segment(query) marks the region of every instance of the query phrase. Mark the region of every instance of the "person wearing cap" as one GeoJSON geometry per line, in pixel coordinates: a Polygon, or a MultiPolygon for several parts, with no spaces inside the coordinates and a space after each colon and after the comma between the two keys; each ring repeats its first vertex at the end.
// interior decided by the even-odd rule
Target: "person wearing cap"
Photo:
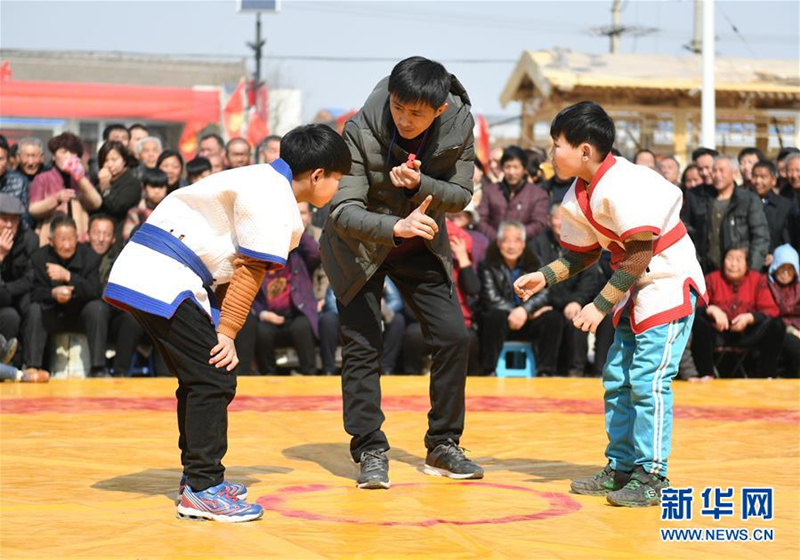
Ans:
{"type": "MultiPolygon", "coordinates": [[[[9,340],[19,335],[21,319],[25,314],[29,305],[33,281],[33,271],[31,263],[31,256],[38,247],[38,239],[33,232],[20,226],[25,209],[23,205],[15,196],[0,192],[0,335],[9,340]]],[[[21,355],[15,358],[15,365],[20,365],[21,355]]]]}

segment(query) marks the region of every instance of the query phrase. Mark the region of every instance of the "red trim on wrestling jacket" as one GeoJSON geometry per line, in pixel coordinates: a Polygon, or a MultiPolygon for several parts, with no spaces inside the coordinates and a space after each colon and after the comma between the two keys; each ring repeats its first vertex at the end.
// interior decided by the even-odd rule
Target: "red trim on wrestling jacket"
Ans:
{"type": "Polygon", "coordinates": [[[690,293],[693,289],[700,299],[707,302],[707,294],[701,294],[699,289],[693,279],[687,277],[683,285],[684,298],[684,302],[675,307],[661,312],[649,317],[640,323],[636,323],[633,302],[632,296],[626,305],[618,310],[615,314],[612,321],[616,329],[618,325],[623,311],[628,307],[632,331],[636,334],[640,334],[645,331],[651,328],[669,323],[687,316],[694,312],[694,307],[692,306],[690,293]]]}

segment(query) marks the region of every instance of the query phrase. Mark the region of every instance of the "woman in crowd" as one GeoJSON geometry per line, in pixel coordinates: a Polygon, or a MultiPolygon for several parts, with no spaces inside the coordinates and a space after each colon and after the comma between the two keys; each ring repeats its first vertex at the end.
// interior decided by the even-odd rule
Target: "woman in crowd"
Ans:
{"type": "Polygon", "coordinates": [[[184,169],[184,161],[180,153],[174,150],[167,149],[160,154],[157,161],[157,167],[167,175],[168,179],[168,194],[169,194],[181,187],[186,186],[186,183],[182,180],[184,169]]]}
{"type": "Polygon", "coordinates": [[[142,197],[142,188],[141,183],[135,176],[133,170],[137,166],[137,161],[119,141],[107,141],[101,147],[98,153],[98,165],[100,169],[98,175],[98,185],[103,199],[100,211],[114,219],[115,227],[115,243],[110,250],[115,251],[122,247],[123,243],[122,233],[125,220],[130,209],[135,207],[140,201],[142,197]]]}

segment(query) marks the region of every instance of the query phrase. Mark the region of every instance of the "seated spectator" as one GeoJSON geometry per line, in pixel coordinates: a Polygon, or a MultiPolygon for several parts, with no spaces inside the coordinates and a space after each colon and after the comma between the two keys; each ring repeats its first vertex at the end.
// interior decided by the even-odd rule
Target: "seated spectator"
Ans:
{"type": "Polygon", "coordinates": [[[447,215],[447,218],[452,221],[455,226],[464,230],[472,239],[471,258],[473,269],[477,272],[479,263],[483,261],[487,249],[490,244],[489,239],[475,228],[478,220],[478,212],[471,202],[463,211],[447,215]]]}
{"type": "MultiPolygon", "coordinates": [[[[454,283],[464,318],[468,336],[468,375],[482,375],[483,372],[479,358],[479,340],[476,323],[472,311],[473,303],[479,298],[481,290],[481,284],[475,269],[472,250],[473,246],[473,239],[468,232],[457,226],[452,220],[446,220],[446,226],[454,261],[454,283]]],[[[423,358],[430,355],[431,351],[426,342],[426,337],[422,330],[419,322],[415,321],[410,323],[406,329],[403,345],[404,361],[404,372],[414,374],[422,373],[423,367],[423,358]]]]}
{"type": "Polygon", "coordinates": [[[140,162],[140,166],[141,170],[148,169],[158,168],[158,160],[163,148],[161,141],[158,137],[152,136],[147,136],[137,141],[135,148],[136,157],[140,162]]]}
{"type": "Polygon", "coordinates": [[[752,175],[753,167],[758,163],[766,160],[766,158],[760,150],[754,147],[749,147],[741,150],[738,155],[739,170],[742,181],[742,186],[746,188],[752,188],[752,175]]]}
{"type": "Polygon", "coordinates": [[[136,207],[142,198],[142,187],[133,170],[137,162],[128,152],[121,142],[113,141],[107,141],[101,147],[98,153],[98,164],[100,169],[98,173],[99,188],[103,199],[100,212],[109,216],[115,225],[114,237],[115,243],[111,250],[116,254],[121,250],[123,243],[123,229],[125,221],[130,210],[136,207]]]}
{"type": "Polygon", "coordinates": [[[25,175],[15,170],[9,168],[9,147],[6,138],[0,134],[0,192],[13,197],[19,201],[23,208],[27,209],[29,200],[29,182],[25,175]]]}
{"type": "Polygon", "coordinates": [[[280,148],[281,136],[277,135],[270,135],[265,138],[259,149],[260,160],[264,163],[268,164],[280,158],[280,148]]]}
{"type": "Polygon", "coordinates": [[[186,185],[185,181],[182,179],[184,171],[184,161],[180,153],[174,150],[168,149],[161,152],[157,161],[157,167],[167,175],[168,181],[168,194],[186,185]]]}
{"type": "Polygon", "coordinates": [[[716,270],[721,267],[723,256],[732,245],[741,245],[747,248],[749,256],[749,267],[756,272],[762,268],[769,246],[769,232],[762,202],[755,193],[739,187],[734,182],[735,161],[726,156],[720,156],[714,161],[713,168],[714,189],[709,190],[701,186],[687,192],[681,216],[695,245],[700,263],[706,273],[716,270]]]}
{"type": "Polygon", "coordinates": [[[722,269],[706,275],[708,307],[698,306],[693,329],[692,352],[698,372],[702,376],[714,375],[714,355],[715,347],[722,345],[759,351],[758,370],[753,375],[772,377],[776,376],[777,363],[784,337],[785,328],[780,319],[774,319],[780,314],[768,287],[766,276],[755,270],[748,269],[747,248],[743,246],[733,246],[726,251],[722,269]]]}
{"type": "Polygon", "coordinates": [[[633,163],[639,165],[645,166],[655,170],[656,168],[656,161],[655,154],[651,150],[647,149],[642,149],[637,151],[633,159],[633,163]]]}
{"type": "MultiPolygon", "coordinates": [[[[18,150],[18,144],[14,144],[9,146],[8,153],[8,158],[7,169],[15,171],[19,171],[19,164],[20,162],[18,150]]],[[[2,138],[5,139],[5,137],[2,138]]]]}
{"type": "Polygon", "coordinates": [[[785,165],[786,181],[784,186],[781,190],[780,194],[791,201],[796,204],[800,201],[800,153],[792,153],[785,158],[785,165]]]}
{"type": "Polygon", "coordinates": [[[779,189],[782,189],[786,185],[787,173],[786,164],[789,157],[796,154],[800,154],[800,150],[796,147],[785,147],[780,150],[776,159],[776,163],[779,175],[779,189]]]}
{"type": "Polygon", "coordinates": [[[556,374],[559,344],[563,330],[563,319],[561,314],[548,305],[549,291],[545,289],[524,302],[514,293],[513,284],[521,275],[538,270],[540,263],[533,252],[525,244],[525,228],[521,223],[505,221],[500,224],[496,242],[489,247],[485,260],[478,266],[481,280],[481,358],[484,373],[491,375],[495,371],[498,359],[506,340],[528,341],[534,347],[539,374],[556,374]]]}
{"type": "Polygon", "coordinates": [[[128,149],[130,154],[139,160],[139,156],[136,150],[139,140],[150,136],[149,129],[144,125],[139,123],[135,123],[128,128],[129,135],[130,139],[128,145],[128,149]]]}
{"type": "Polygon", "coordinates": [[[751,188],[761,198],[769,231],[770,242],[767,255],[765,259],[765,266],[771,265],[773,257],[772,253],[777,246],[790,242],[789,217],[791,209],[791,203],[774,192],[774,188],[777,183],[777,170],[773,163],[768,161],[756,162],[750,172],[751,182],[751,188]]]}
{"type": "Polygon", "coordinates": [[[540,187],[529,181],[527,174],[527,156],[521,148],[513,146],[504,150],[501,162],[504,176],[500,183],[491,184],[486,187],[481,203],[478,209],[480,217],[477,228],[492,241],[496,237],[499,225],[503,221],[518,221],[524,225],[526,237],[533,238],[547,228],[548,197],[540,187]]]}
{"type": "Polygon", "coordinates": [[[143,175],[142,181],[144,197],[137,206],[129,210],[123,229],[123,238],[125,242],[132,236],[134,232],[141,224],[145,222],[152,212],[167,195],[167,175],[162,171],[158,169],[147,169],[143,175]]]}
{"type": "Polygon", "coordinates": [[[50,224],[50,244],[39,249],[32,255],[32,265],[34,274],[32,300],[25,322],[24,330],[25,334],[24,361],[30,367],[42,369],[48,336],[56,333],[82,331],[87,335],[91,360],[90,375],[96,377],[108,377],[105,361],[105,357],[108,329],[108,314],[106,304],[100,299],[102,291],[99,274],[100,258],[88,244],[79,244],[76,223],[68,216],[57,216],[50,224]]]}
{"type": "Polygon", "coordinates": [[[33,137],[24,137],[18,143],[18,152],[19,164],[17,171],[21,172],[28,180],[30,184],[37,175],[49,169],[44,164],[44,147],[42,142],[39,138],[33,137]]]}
{"type": "Polygon", "coordinates": [[[703,185],[703,180],[700,174],[699,167],[693,163],[687,166],[682,175],[680,185],[683,191],[686,192],[695,188],[703,185]]]}
{"type": "Polygon", "coordinates": [[[300,373],[313,375],[316,371],[315,339],[318,335],[318,322],[317,305],[313,295],[312,274],[320,264],[319,244],[308,234],[303,232],[298,248],[290,253],[285,267],[278,270],[267,270],[262,286],[252,306],[258,320],[256,339],[256,359],[260,374],[276,374],[275,350],[279,347],[290,345],[294,347],[298,356],[300,373]]]}
{"type": "Polygon", "coordinates": [[[112,141],[121,143],[127,151],[130,141],[130,133],[127,127],[120,123],[113,123],[105,127],[102,134],[103,143],[112,141]]]}
{"type": "Polygon", "coordinates": [[[564,179],[559,178],[557,174],[553,174],[551,178],[546,180],[542,183],[542,187],[548,195],[549,201],[549,205],[557,204],[561,204],[564,197],[572,185],[574,181],[572,177],[564,179]]]}
{"type": "Polygon", "coordinates": [[[676,186],[680,186],[681,180],[680,165],[676,158],[672,156],[665,156],[657,163],[657,170],[663,177],[676,186]]]}
{"type": "MultiPolygon", "coordinates": [[[[592,302],[595,296],[602,288],[604,281],[596,264],[591,269],[557,284],[549,289],[549,303],[555,311],[564,315],[564,322],[560,348],[557,349],[558,361],[558,371],[577,377],[583,376],[587,364],[588,344],[588,333],[574,327],[573,319],[588,303],[592,302]]],[[[532,240],[529,246],[534,252],[540,262],[547,263],[555,261],[566,252],[560,244],[562,217],[561,205],[557,204],[550,208],[550,228],[532,240]]]]}
{"type": "Polygon", "coordinates": [[[319,336],[320,354],[322,365],[322,375],[337,375],[339,371],[336,365],[336,350],[340,343],[340,339],[339,332],[340,324],[336,299],[333,289],[328,285],[324,299],[321,305],[318,305],[319,313],[319,336]]]}
{"type": "Polygon", "coordinates": [[[228,162],[228,168],[232,169],[246,166],[251,164],[251,154],[252,150],[248,141],[242,138],[234,138],[229,141],[226,147],[226,158],[228,162]]]}
{"type": "Polygon", "coordinates": [[[486,175],[489,183],[500,183],[503,179],[503,170],[500,161],[503,155],[504,151],[502,147],[496,147],[491,150],[486,175]]]}
{"type": "MultiPolygon", "coordinates": [[[[0,192],[0,334],[8,340],[19,337],[21,318],[25,316],[30,304],[30,294],[33,287],[33,270],[31,264],[31,257],[38,248],[38,239],[33,232],[21,227],[21,218],[24,208],[17,198],[0,192]]],[[[21,354],[18,355],[16,365],[21,365],[21,354]]]]}
{"type": "Polygon", "coordinates": [[[98,209],[102,204],[102,197],[86,176],[85,168],[80,159],[83,154],[83,144],[80,138],[69,132],[65,132],[48,140],[48,148],[53,156],[54,165],[52,169],[37,176],[31,185],[28,210],[30,215],[36,222],[41,246],[49,244],[50,223],[57,212],[71,216],[76,226],[79,241],[86,241],[88,232],[88,214],[98,209]]]}
{"type": "Polygon", "coordinates": [[[782,357],[786,364],[786,375],[798,378],[800,374],[800,278],[797,274],[800,270],[800,261],[797,251],[789,245],[783,245],[775,249],[773,262],[769,270],[770,279],[769,288],[779,310],[779,317],[783,322],[786,328],[782,350],[782,357]]]}
{"type": "MultiPolygon", "coordinates": [[[[109,317],[109,340],[115,341],[115,354],[112,365],[112,372],[114,376],[127,376],[137,346],[145,339],[143,329],[130,314],[108,304],[104,304],[109,317]]],[[[113,250],[116,240],[116,225],[111,217],[105,214],[95,214],[90,218],[89,233],[89,245],[96,254],[101,257],[98,270],[101,284],[103,289],[107,283],[111,269],[118,254],[113,250]]]]}
{"type": "Polygon", "coordinates": [[[212,167],[210,161],[206,158],[199,156],[187,162],[186,167],[188,182],[191,185],[212,174],[212,167]]]}

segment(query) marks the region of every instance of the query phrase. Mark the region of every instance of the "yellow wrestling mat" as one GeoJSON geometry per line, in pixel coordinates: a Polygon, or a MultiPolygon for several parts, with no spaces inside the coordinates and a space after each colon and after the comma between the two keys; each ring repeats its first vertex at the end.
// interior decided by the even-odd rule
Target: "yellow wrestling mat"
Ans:
{"type": "Polygon", "coordinates": [[[250,501],[258,501],[267,510],[261,520],[240,525],[176,520],[173,503],[180,476],[172,379],[56,381],[45,385],[0,384],[0,554],[1,558],[110,558],[377,557],[740,558],[798,558],[800,518],[800,383],[788,380],[731,380],[675,385],[676,419],[669,476],[673,487],[693,487],[692,520],[662,520],[662,508],[631,509],[608,506],[604,498],[569,494],[569,479],[594,474],[605,465],[602,390],[599,379],[468,379],[467,427],[462,443],[487,471],[484,480],[460,482],[426,476],[418,470],[424,459],[428,378],[384,377],[385,430],[391,442],[391,491],[357,491],[347,438],[342,428],[339,378],[242,378],[230,412],[228,479],[248,484],[250,501]],[[742,488],[773,488],[773,519],[743,518],[742,488]],[[717,520],[703,512],[703,488],[734,488],[733,511],[717,520]],[[709,542],[727,533],[716,529],[747,529],[749,535],[774,536],[772,542],[709,542]],[[663,542],[661,529],[700,529],[705,542],[663,542]]]}

